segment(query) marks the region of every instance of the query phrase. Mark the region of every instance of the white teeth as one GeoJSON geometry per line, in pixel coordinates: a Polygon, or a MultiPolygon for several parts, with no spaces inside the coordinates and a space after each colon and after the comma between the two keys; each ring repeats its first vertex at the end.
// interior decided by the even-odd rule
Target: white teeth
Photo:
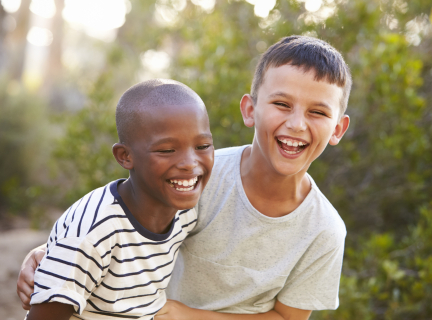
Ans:
{"type": "Polygon", "coordinates": [[[292,151],[282,150],[285,152],[289,154],[296,154],[300,152],[301,151],[292,151]]]}
{"type": "Polygon", "coordinates": [[[193,187],[185,188],[174,188],[179,191],[184,191],[182,192],[186,191],[190,191],[195,187],[191,186],[193,187]]]}
{"type": "MultiPolygon", "coordinates": [[[[198,180],[198,177],[193,178],[188,180],[170,180],[171,184],[176,184],[180,186],[188,187],[190,188],[176,188],[176,190],[183,191],[189,191],[193,189],[198,180]]],[[[173,185],[170,186],[174,187],[173,185]]]]}
{"type": "Polygon", "coordinates": [[[283,139],[282,140],[278,140],[281,142],[289,146],[293,146],[295,147],[302,146],[306,146],[307,144],[308,143],[304,143],[299,141],[295,141],[293,142],[289,140],[283,139]]]}

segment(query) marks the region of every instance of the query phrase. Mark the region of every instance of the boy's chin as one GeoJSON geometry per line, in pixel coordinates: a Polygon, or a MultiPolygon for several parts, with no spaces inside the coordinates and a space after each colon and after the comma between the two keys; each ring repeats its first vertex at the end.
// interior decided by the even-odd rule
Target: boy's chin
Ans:
{"type": "Polygon", "coordinates": [[[273,161],[273,170],[278,174],[282,176],[287,176],[285,177],[294,176],[299,174],[303,174],[306,172],[310,165],[309,163],[300,162],[294,163],[286,163],[286,161],[273,161]]]}
{"type": "Polygon", "coordinates": [[[199,196],[191,196],[186,199],[182,199],[174,198],[176,199],[171,199],[171,206],[176,209],[179,210],[191,209],[191,208],[195,207],[198,202],[199,198],[199,196]]]}

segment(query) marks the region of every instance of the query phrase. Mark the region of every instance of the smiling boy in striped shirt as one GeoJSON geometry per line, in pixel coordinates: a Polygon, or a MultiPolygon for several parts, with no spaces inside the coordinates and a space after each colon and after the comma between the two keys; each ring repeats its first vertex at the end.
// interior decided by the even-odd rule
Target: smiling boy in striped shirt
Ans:
{"type": "Polygon", "coordinates": [[[116,112],[116,122],[119,140],[113,147],[113,154],[119,164],[130,172],[130,178],[117,180],[91,192],[71,206],[55,223],[47,243],[47,253],[36,271],[30,310],[26,318],[30,320],[40,319],[47,320],[124,318],[150,320],[162,308],[166,301],[165,291],[182,241],[196,224],[195,206],[210,176],[213,164],[214,149],[205,105],[195,92],[181,83],[170,80],[151,80],[136,85],[127,90],[119,101],[116,112]]]}

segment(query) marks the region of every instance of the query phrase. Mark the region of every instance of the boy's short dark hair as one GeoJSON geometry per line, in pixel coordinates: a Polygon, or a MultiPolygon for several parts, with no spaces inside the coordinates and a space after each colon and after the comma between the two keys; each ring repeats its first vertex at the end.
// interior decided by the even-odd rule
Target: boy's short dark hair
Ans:
{"type": "Polygon", "coordinates": [[[335,84],[343,89],[343,94],[340,102],[341,116],[345,112],[347,105],[352,83],[350,71],[341,54],[333,47],[324,41],[311,37],[295,35],[283,38],[278,42],[271,46],[261,57],[256,68],[252,84],[251,95],[254,102],[256,105],[258,94],[258,90],[263,83],[266,71],[271,67],[277,67],[288,64],[302,68],[306,72],[312,69],[315,71],[315,80],[319,81],[324,79],[331,84],[335,84]]]}
{"type": "Polygon", "coordinates": [[[204,104],[196,92],[181,82],[169,79],[151,79],[137,84],[131,87],[121,96],[116,109],[116,123],[117,131],[120,143],[128,143],[136,128],[136,124],[140,119],[139,113],[143,106],[178,105],[193,103],[199,103],[204,104]]]}

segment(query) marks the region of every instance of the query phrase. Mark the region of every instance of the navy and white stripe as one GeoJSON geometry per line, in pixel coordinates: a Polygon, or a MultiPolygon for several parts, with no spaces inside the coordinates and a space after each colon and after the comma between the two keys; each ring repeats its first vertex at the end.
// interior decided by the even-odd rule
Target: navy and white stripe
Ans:
{"type": "Polygon", "coordinates": [[[89,193],[70,207],[55,223],[48,240],[48,252],[37,269],[35,277],[35,290],[31,300],[31,304],[55,301],[73,305],[76,312],[70,319],[104,319],[108,318],[151,319],[166,302],[165,289],[168,285],[180,245],[189,232],[193,229],[196,223],[196,213],[194,209],[177,212],[170,229],[166,234],[155,234],[147,230],[135,219],[122,200],[117,191],[118,180],[89,193]]]}

